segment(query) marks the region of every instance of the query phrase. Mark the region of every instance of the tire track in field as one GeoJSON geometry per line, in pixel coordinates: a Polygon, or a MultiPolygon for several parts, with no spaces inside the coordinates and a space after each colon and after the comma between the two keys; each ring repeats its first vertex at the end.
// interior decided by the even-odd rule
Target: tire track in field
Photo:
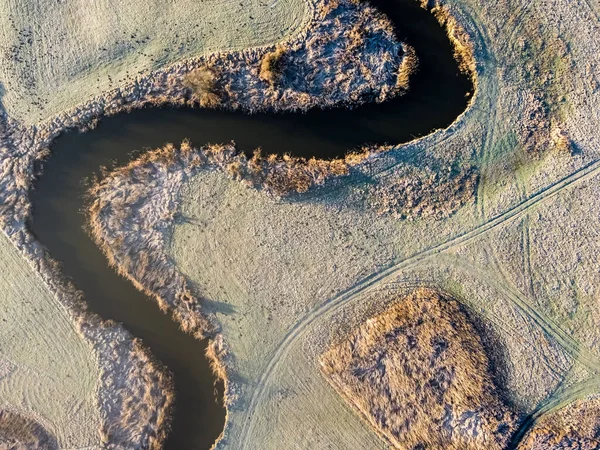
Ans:
{"type": "MultiPolygon", "coordinates": [[[[494,107],[498,97],[499,90],[498,83],[491,83],[492,94],[493,100],[491,97],[489,107],[491,111],[491,116],[482,147],[480,156],[481,162],[480,179],[477,190],[476,202],[481,220],[485,220],[485,199],[486,181],[492,155],[492,150],[498,125],[498,108],[494,107]]],[[[512,30],[505,41],[509,43],[514,41],[514,35],[521,29],[523,21],[519,21],[525,13],[528,5],[521,3],[517,9],[512,14],[504,27],[512,30]]],[[[500,79],[499,73],[501,70],[495,63],[495,58],[491,58],[495,68],[496,80],[500,79]]],[[[488,36],[488,42],[491,42],[488,36]]]]}
{"type": "Polygon", "coordinates": [[[589,9],[591,13],[595,16],[598,21],[600,22],[600,5],[594,4],[593,3],[594,0],[583,0],[583,1],[589,9]]]}
{"type": "Polygon", "coordinates": [[[596,374],[600,374],[600,358],[583,346],[551,319],[538,311],[533,304],[518,292],[515,288],[505,281],[500,280],[496,277],[485,271],[476,264],[445,255],[440,255],[439,258],[449,261],[449,264],[457,266],[462,268],[469,273],[476,273],[478,277],[500,292],[530,318],[545,333],[553,338],[576,360],[582,363],[592,372],[596,374]]]}
{"type": "Polygon", "coordinates": [[[257,387],[250,401],[242,436],[243,448],[247,449],[248,437],[254,429],[252,417],[260,399],[264,394],[266,384],[285,352],[315,320],[325,313],[336,309],[361,294],[393,277],[403,270],[448,250],[462,245],[475,239],[521,215],[541,203],[553,197],[562,191],[577,183],[587,180],[600,172],[600,160],[595,160],[545,188],[499,215],[469,231],[455,236],[444,242],[418,253],[367,277],[352,287],[325,301],[308,313],[289,330],[274,351],[257,383],[257,387]]]}

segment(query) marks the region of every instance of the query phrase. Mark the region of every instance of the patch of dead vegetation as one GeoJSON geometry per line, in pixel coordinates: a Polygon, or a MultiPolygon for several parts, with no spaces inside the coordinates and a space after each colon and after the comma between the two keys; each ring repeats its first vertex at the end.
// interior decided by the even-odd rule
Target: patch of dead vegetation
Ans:
{"type": "Polygon", "coordinates": [[[214,70],[208,67],[200,67],[187,74],[184,78],[184,86],[192,91],[193,99],[202,107],[213,108],[218,106],[221,102],[221,96],[217,85],[218,81],[218,77],[214,70]]]}
{"type": "Polygon", "coordinates": [[[0,410],[0,449],[9,450],[58,450],[58,445],[55,438],[40,424],[32,419],[21,415],[15,412],[6,410],[0,410]]]}
{"type": "Polygon", "coordinates": [[[368,320],[345,340],[329,349],[321,358],[322,371],[332,385],[390,445],[398,449],[449,449],[460,450],[501,449],[505,447],[515,426],[515,416],[501,400],[489,371],[489,361],[480,338],[458,303],[431,290],[421,288],[396,303],[386,311],[368,320]]]}
{"type": "Polygon", "coordinates": [[[526,85],[527,89],[522,89],[522,102],[526,107],[517,124],[517,131],[522,138],[524,151],[530,158],[539,159],[550,151],[554,151],[571,153],[573,149],[571,141],[566,130],[565,121],[572,108],[569,97],[571,78],[574,62],[568,43],[558,30],[550,29],[534,21],[524,21],[512,48],[513,52],[511,64],[506,67],[508,79],[517,80],[526,85]]]}
{"type": "Polygon", "coordinates": [[[519,450],[596,450],[600,448],[600,399],[597,397],[588,399],[579,400],[539,419],[520,444],[519,450]]]}
{"type": "Polygon", "coordinates": [[[110,420],[103,420],[100,432],[102,442],[110,448],[121,449],[137,448],[137,442],[141,442],[144,448],[151,450],[161,450],[170,430],[170,421],[175,400],[172,378],[167,369],[156,359],[152,355],[139,339],[135,338],[131,343],[123,341],[122,346],[112,347],[115,359],[124,351],[128,351],[131,358],[136,360],[137,365],[141,366],[145,370],[130,370],[126,377],[112,380],[108,388],[117,392],[127,391],[122,395],[123,403],[119,407],[128,414],[121,414],[118,421],[116,416],[110,420]],[[131,438],[138,435],[137,439],[131,438]]]}
{"type": "Polygon", "coordinates": [[[426,166],[422,168],[410,165],[406,165],[384,183],[379,183],[372,188],[369,194],[369,201],[380,214],[388,214],[400,219],[412,219],[430,217],[437,219],[447,218],[459,209],[473,200],[478,181],[478,171],[470,165],[455,165],[448,170],[426,166]]]}

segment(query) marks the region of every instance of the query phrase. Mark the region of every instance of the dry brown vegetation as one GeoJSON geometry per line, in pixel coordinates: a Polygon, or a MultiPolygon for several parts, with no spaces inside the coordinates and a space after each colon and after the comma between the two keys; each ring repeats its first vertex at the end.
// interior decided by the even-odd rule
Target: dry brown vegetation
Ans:
{"type": "MultiPolygon", "coordinates": [[[[149,450],[161,450],[170,430],[170,422],[174,401],[174,391],[170,374],[164,366],[154,358],[138,339],[134,339],[130,349],[131,356],[146,370],[131,370],[126,378],[116,381],[109,388],[116,390],[126,390],[129,395],[123,396],[124,402],[121,406],[122,410],[128,412],[120,416],[120,421],[113,420],[104,422],[100,432],[102,441],[111,448],[134,448],[136,440],[149,450]],[[132,435],[138,435],[137,439],[132,441],[132,435]]],[[[117,358],[121,349],[115,348],[117,358]]],[[[124,344],[129,348],[129,343],[124,344]]]]}
{"type": "Polygon", "coordinates": [[[187,74],[184,78],[184,86],[191,90],[195,100],[198,102],[201,107],[215,107],[219,105],[221,101],[221,96],[218,89],[218,77],[214,69],[205,66],[196,69],[187,74]]]}
{"type": "Polygon", "coordinates": [[[261,61],[259,75],[260,79],[267,82],[272,86],[279,82],[283,74],[284,64],[284,57],[286,53],[285,49],[281,46],[278,46],[272,51],[266,54],[261,61]]]}
{"type": "MultiPolygon", "coordinates": [[[[573,149],[571,139],[566,129],[566,121],[573,108],[570,97],[574,90],[572,75],[575,63],[572,49],[573,43],[569,42],[561,27],[549,27],[535,20],[522,20],[516,23],[511,22],[515,37],[507,49],[507,62],[503,68],[504,72],[503,77],[513,83],[520,85],[519,102],[523,109],[515,120],[513,130],[519,135],[521,143],[519,147],[521,165],[540,159],[550,152],[571,153],[573,149]]],[[[508,1],[504,0],[499,3],[499,7],[507,9],[512,7],[508,1]]]]}
{"type": "Polygon", "coordinates": [[[54,437],[47,432],[42,425],[31,419],[11,411],[5,410],[0,410],[0,450],[58,450],[58,446],[54,437]]]}
{"type": "Polygon", "coordinates": [[[405,55],[400,68],[398,77],[397,82],[397,87],[402,91],[407,91],[410,87],[410,79],[413,74],[417,71],[419,65],[419,61],[415,51],[413,47],[406,44],[404,46],[404,51],[405,55]]]}
{"type": "Polygon", "coordinates": [[[474,167],[457,165],[452,171],[433,169],[427,166],[423,168],[407,165],[387,182],[375,186],[370,194],[370,201],[380,214],[389,214],[400,219],[414,219],[420,217],[432,217],[439,219],[448,217],[472,200],[473,202],[478,180],[477,172],[474,167]]]}
{"type": "Polygon", "coordinates": [[[579,400],[539,419],[520,444],[519,450],[595,450],[600,449],[600,399],[596,398],[579,400]]]}
{"type": "Polygon", "coordinates": [[[475,85],[477,80],[476,74],[477,66],[475,57],[473,44],[468,34],[451,13],[447,7],[443,5],[438,4],[431,9],[431,11],[438,21],[445,29],[452,44],[454,49],[454,56],[457,61],[462,72],[469,75],[475,85]]]}
{"type": "Polygon", "coordinates": [[[515,415],[501,402],[489,371],[489,363],[481,339],[457,302],[428,289],[419,289],[396,303],[385,312],[368,320],[341,343],[335,345],[321,357],[322,371],[335,388],[394,448],[408,450],[420,449],[489,450],[505,448],[515,424],[515,415]]]}

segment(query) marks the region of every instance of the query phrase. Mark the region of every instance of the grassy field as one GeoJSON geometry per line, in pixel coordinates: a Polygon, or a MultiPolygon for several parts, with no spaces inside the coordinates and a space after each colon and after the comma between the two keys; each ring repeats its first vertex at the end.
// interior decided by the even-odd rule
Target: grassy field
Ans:
{"type": "MultiPolygon", "coordinates": [[[[6,409],[23,417],[36,422],[55,438],[59,448],[100,448],[100,419],[96,398],[100,374],[100,369],[92,348],[77,331],[69,314],[42,283],[39,277],[7,239],[2,235],[0,239],[0,264],[3,268],[3,274],[0,280],[0,323],[0,367],[5,367],[0,372],[0,410],[6,409]]],[[[2,445],[2,436],[11,431],[9,413],[6,417],[0,416],[0,448],[2,445]]],[[[30,436],[44,437],[33,426],[23,426],[30,436]]]]}
{"type": "Polygon", "coordinates": [[[200,2],[193,0],[180,0],[172,2],[96,2],[92,5],[85,1],[32,0],[3,2],[0,6],[0,102],[10,116],[27,125],[31,125],[79,105],[108,90],[118,88],[135,81],[140,75],[190,57],[215,52],[250,48],[282,41],[300,32],[313,17],[307,2],[296,0],[246,0],[242,2],[229,0],[211,0],[200,2]]]}

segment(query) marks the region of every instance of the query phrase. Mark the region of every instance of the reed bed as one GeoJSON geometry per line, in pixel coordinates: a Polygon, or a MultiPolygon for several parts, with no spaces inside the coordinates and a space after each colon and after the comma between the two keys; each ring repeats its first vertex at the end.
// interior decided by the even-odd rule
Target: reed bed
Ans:
{"type": "Polygon", "coordinates": [[[426,449],[481,450],[504,449],[515,426],[515,416],[501,400],[489,370],[489,361],[480,338],[458,303],[431,290],[421,288],[397,302],[383,313],[369,319],[346,339],[330,348],[321,358],[322,371],[332,385],[392,447],[403,450],[426,449]]]}

